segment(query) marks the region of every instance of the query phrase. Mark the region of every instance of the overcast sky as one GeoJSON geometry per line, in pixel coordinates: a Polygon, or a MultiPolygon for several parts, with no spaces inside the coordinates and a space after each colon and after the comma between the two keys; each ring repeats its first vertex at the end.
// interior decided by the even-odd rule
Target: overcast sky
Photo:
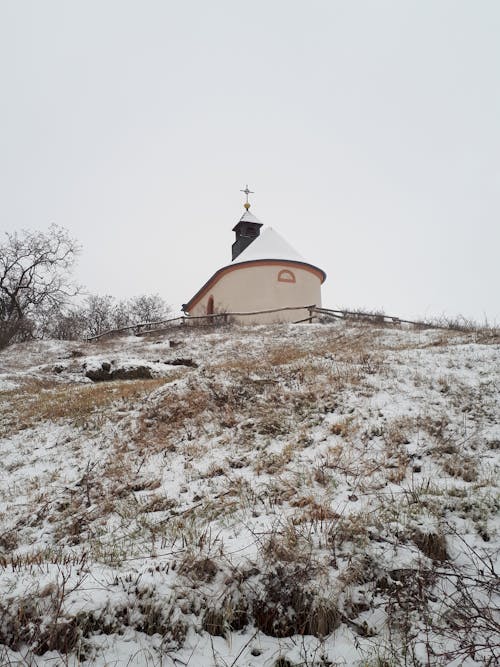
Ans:
{"type": "Polygon", "coordinates": [[[67,228],[83,245],[76,276],[91,292],[124,297],[157,291],[178,310],[218,268],[231,262],[232,228],[243,212],[241,187],[254,189],[251,212],[284,236],[303,256],[327,272],[322,301],[328,307],[384,308],[388,314],[411,317],[447,314],[500,321],[500,2],[496,0],[251,0],[132,0],[0,0],[0,230],[46,229],[52,221],[67,228]]]}

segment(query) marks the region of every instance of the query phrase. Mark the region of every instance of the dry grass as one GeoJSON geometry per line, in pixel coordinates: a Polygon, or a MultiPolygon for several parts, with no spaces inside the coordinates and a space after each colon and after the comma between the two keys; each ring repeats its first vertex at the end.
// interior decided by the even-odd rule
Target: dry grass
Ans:
{"type": "Polygon", "coordinates": [[[296,345],[285,345],[283,346],[279,346],[272,349],[266,353],[263,362],[265,366],[279,366],[286,365],[299,360],[302,360],[310,356],[311,352],[307,347],[303,348],[296,345]]]}
{"type": "Polygon", "coordinates": [[[461,478],[466,482],[475,482],[478,478],[479,475],[477,462],[469,456],[462,456],[458,458],[453,455],[442,458],[442,466],[445,472],[452,477],[461,478]]]}
{"type": "Polygon", "coordinates": [[[167,380],[163,379],[128,381],[118,381],[111,383],[72,385],[33,380],[24,384],[18,389],[3,395],[5,415],[0,425],[0,438],[34,426],[40,422],[70,419],[75,426],[87,426],[90,418],[100,415],[112,420],[116,419],[116,404],[120,402],[136,401],[146,396],[164,384],[167,380]]]}
{"type": "MultiPolygon", "coordinates": [[[[20,572],[52,563],[80,567],[63,554],[87,553],[84,568],[100,563],[119,568],[111,587],[129,600],[72,621],[77,641],[92,633],[121,632],[127,628],[185,639],[187,625],[230,640],[230,633],[252,628],[280,639],[305,632],[322,640],[343,622],[361,637],[375,636],[369,616],[374,611],[387,616],[386,628],[397,630],[436,612],[430,604],[434,574],[453,567],[447,544],[454,545],[447,521],[456,514],[491,546],[494,533],[491,519],[498,508],[491,489],[494,473],[480,457],[499,447],[496,436],[467,438],[460,435],[462,404],[481,404],[485,395],[457,384],[445,347],[450,340],[463,341],[465,335],[452,333],[412,335],[406,342],[403,334],[356,323],[332,328],[311,327],[306,336],[284,328],[282,346],[274,333],[264,340],[260,334],[191,341],[207,352],[208,361],[181,382],[166,387],[166,379],[93,385],[65,385],[54,382],[29,384],[4,396],[22,425],[3,419],[12,429],[46,420],[68,419],[85,427],[114,421],[107,442],[84,432],[81,438],[96,441],[94,449],[79,442],[82,455],[99,458],[70,481],[40,479],[26,492],[28,509],[19,511],[19,522],[0,536],[3,552],[19,549],[45,521],[46,534],[53,540],[54,551],[21,558],[8,554],[1,563],[20,572]],[[432,345],[441,349],[421,354],[442,357],[438,373],[417,372],[407,360],[412,354],[394,352],[432,345]],[[165,600],[137,582],[141,571],[163,591],[171,586],[172,598],[165,600]],[[130,560],[128,586],[121,585],[130,560]],[[374,401],[363,401],[363,397],[379,391],[374,401]],[[413,379],[420,381],[421,392],[414,392],[413,379]],[[59,487],[57,498],[50,484],[59,487]]],[[[73,636],[62,636],[60,647],[72,649],[73,636]]],[[[8,462],[12,470],[21,465],[13,454],[8,462]]],[[[32,612],[20,610],[23,620],[32,612]]]]}
{"type": "Polygon", "coordinates": [[[413,533],[412,538],[418,548],[427,556],[433,560],[440,561],[445,561],[448,557],[448,553],[445,534],[439,533],[428,533],[417,530],[413,533]]]}
{"type": "Polygon", "coordinates": [[[295,563],[287,566],[277,565],[262,577],[262,587],[260,593],[252,602],[252,615],[256,627],[267,635],[280,638],[307,634],[317,637],[325,637],[332,633],[341,624],[341,616],[335,599],[322,597],[311,581],[318,572],[311,563],[299,564],[295,563]]]}

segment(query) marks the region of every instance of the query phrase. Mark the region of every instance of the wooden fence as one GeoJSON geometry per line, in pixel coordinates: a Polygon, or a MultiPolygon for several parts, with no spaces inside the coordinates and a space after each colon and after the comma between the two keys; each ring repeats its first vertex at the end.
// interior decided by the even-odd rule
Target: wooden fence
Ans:
{"type": "Polygon", "coordinates": [[[386,326],[400,326],[404,324],[423,329],[469,330],[469,327],[461,327],[457,325],[450,325],[444,326],[428,322],[408,320],[394,316],[389,316],[382,313],[327,309],[313,305],[307,305],[248,312],[215,313],[201,316],[182,316],[159,321],[141,323],[102,332],[97,335],[87,338],[88,341],[94,341],[107,337],[111,337],[128,333],[138,336],[146,335],[170,330],[174,327],[195,326],[219,326],[231,324],[233,317],[248,317],[296,310],[308,312],[308,316],[295,322],[296,324],[316,321],[329,318],[356,321],[363,321],[386,326]]]}

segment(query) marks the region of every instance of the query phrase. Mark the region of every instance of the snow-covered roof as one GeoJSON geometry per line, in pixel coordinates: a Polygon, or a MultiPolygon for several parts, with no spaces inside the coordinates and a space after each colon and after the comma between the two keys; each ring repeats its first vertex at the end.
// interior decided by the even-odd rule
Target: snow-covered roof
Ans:
{"type": "Polygon", "coordinates": [[[245,211],[241,218],[239,222],[248,222],[253,223],[262,224],[260,220],[255,216],[247,210],[248,211],[245,211]]]}
{"type": "Polygon", "coordinates": [[[236,264],[244,262],[259,260],[272,259],[294,261],[308,263],[282,236],[271,227],[266,227],[261,233],[246,249],[242,251],[232,263],[236,264]]]}

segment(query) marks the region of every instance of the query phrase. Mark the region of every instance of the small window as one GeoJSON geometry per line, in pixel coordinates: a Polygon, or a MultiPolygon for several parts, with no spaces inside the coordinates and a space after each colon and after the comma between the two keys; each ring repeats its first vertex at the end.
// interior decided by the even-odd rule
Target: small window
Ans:
{"type": "Polygon", "coordinates": [[[289,270],[281,270],[278,275],[278,282],[294,283],[297,281],[293,272],[289,270]]]}
{"type": "Polygon", "coordinates": [[[206,312],[207,315],[211,315],[214,314],[214,301],[213,296],[210,296],[208,300],[206,312]]]}

